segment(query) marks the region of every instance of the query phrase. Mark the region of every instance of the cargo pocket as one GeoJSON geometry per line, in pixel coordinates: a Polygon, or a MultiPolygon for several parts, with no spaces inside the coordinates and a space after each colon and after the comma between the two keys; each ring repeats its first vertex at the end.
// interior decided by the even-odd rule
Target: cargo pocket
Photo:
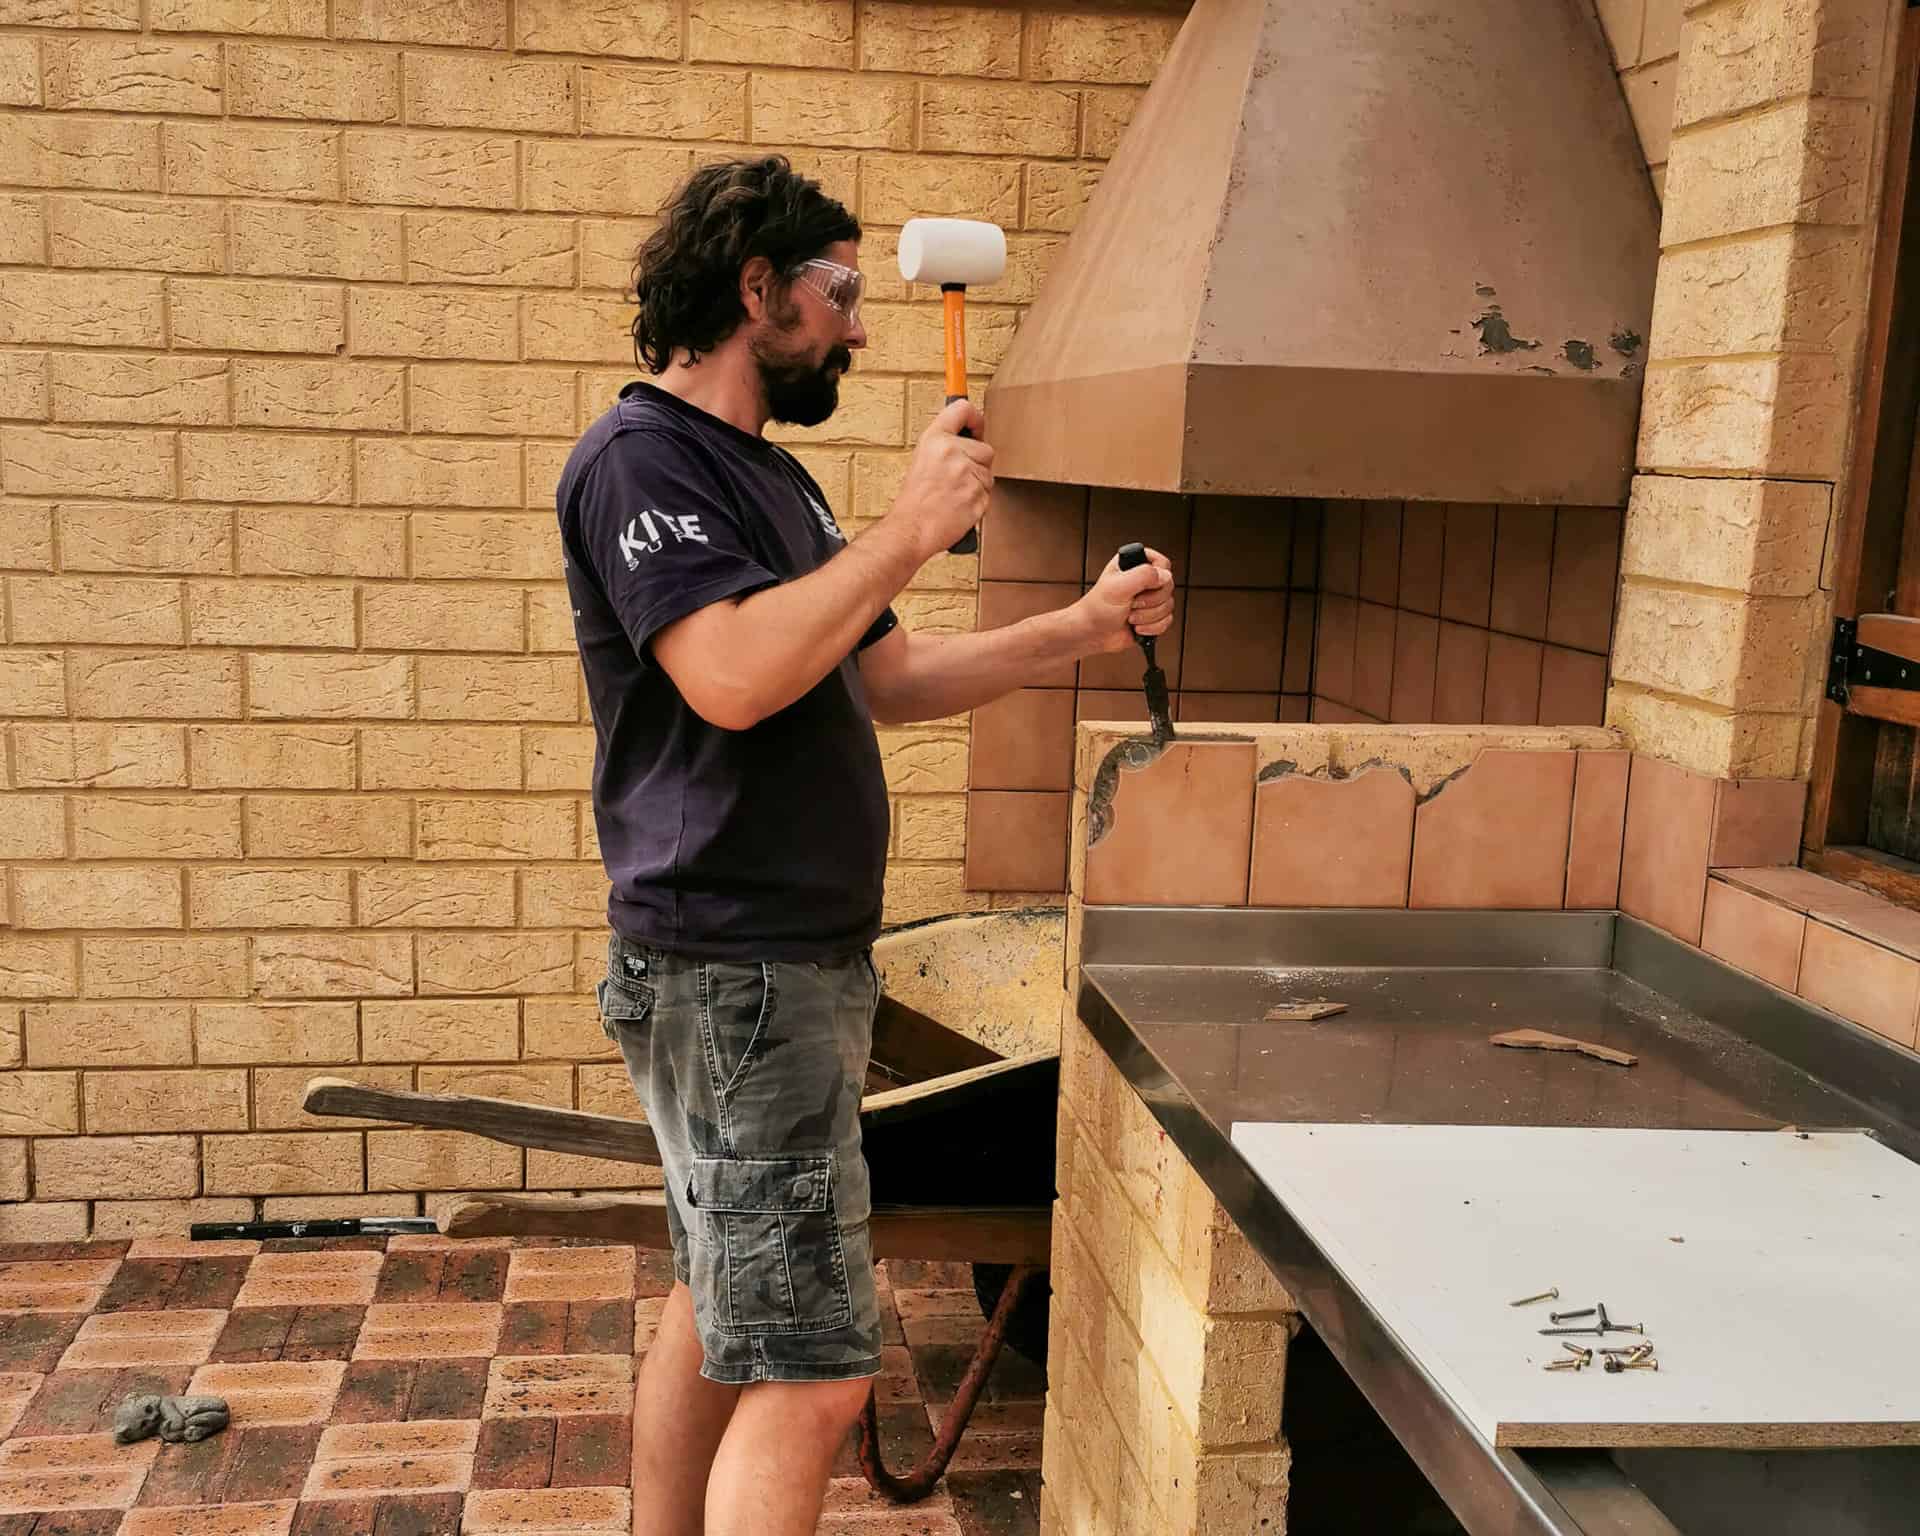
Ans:
{"type": "Polygon", "coordinates": [[[636,1025],[646,1019],[652,1011],[655,999],[653,989],[644,983],[609,975],[596,984],[596,995],[604,1034],[617,1045],[620,1041],[615,1029],[619,1024],[636,1025]]]}
{"type": "Polygon", "coordinates": [[[811,1331],[845,1326],[851,1316],[850,1293],[833,1198],[834,1168],[830,1154],[772,1159],[694,1157],[687,1193],[688,1204],[706,1215],[721,1273],[710,1277],[719,1331],[738,1335],[811,1331]]]}
{"type": "Polygon", "coordinates": [[[715,962],[700,966],[703,1036],[712,1088],[722,1102],[737,1090],[764,1049],[779,995],[772,966],[765,963],[715,962]]]}

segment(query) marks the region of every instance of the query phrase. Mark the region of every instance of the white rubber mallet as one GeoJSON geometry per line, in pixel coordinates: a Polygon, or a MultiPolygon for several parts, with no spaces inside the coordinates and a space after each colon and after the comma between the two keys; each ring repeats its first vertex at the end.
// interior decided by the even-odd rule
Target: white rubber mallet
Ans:
{"type": "MultiPolygon", "coordinates": [[[[951,218],[915,218],[903,225],[897,246],[900,275],[908,282],[936,284],[942,289],[944,309],[946,403],[967,397],[967,373],[963,301],[968,286],[995,282],[1005,273],[1006,242],[1003,230],[992,222],[951,218]]],[[[978,548],[977,530],[970,529],[949,551],[956,554],[974,553],[978,548]]]]}

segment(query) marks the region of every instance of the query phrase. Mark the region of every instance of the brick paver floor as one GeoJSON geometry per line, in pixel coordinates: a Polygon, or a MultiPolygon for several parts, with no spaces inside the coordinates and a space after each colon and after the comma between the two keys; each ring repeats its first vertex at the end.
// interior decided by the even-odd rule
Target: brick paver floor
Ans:
{"type": "MultiPolygon", "coordinates": [[[[634,1350],[646,1345],[671,1278],[665,1254],[583,1243],[401,1237],[364,1240],[197,1244],[184,1240],[0,1247],[0,1536],[423,1536],[627,1532],[630,1520],[629,1464],[634,1350]],[[130,1391],[218,1393],[232,1405],[230,1429],[198,1445],[114,1445],[108,1433],[115,1405],[130,1391]]],[[[1029,1536],[1037,1530],[1043,1373],[1006,1351],[942,1485],[925,1503],[899,1510],[871,1496],[848,1445],[838,1465],[821,1531],[869,1536],[1029,1536]]],[[[983,1325],[964,1266],[895,1263],[881,1278],[888,1344],[879,1400],[888,1464],[901,1471],[928,1447],[983,1325]]]]}

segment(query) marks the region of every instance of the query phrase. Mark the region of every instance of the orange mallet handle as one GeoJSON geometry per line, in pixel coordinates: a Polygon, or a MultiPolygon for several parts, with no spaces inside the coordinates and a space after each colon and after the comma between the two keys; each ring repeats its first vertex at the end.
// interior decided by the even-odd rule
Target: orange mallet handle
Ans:
{"type": "MultiPolygon", "coordinates": [[[[967,373],[964,310],[965,286],[960,284],[943,284],[946,404],[967,397],[967,373]]],[[[974,554],[978,549],[977,529],[970,529],[949,549],[951,554],[974,554]]],[[[962,429],[961,436],[971,436],[970,430],[962,429]]]]}

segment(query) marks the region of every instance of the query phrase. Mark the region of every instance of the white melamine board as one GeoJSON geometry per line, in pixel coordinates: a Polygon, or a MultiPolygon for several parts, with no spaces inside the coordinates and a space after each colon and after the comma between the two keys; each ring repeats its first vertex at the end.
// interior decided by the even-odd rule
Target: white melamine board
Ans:
{"type": "MultiPolygon", "coordinates": [[[[1236,1123],[1232,1142],[1310,1236],[1490,1444],[1509,1446],[1705,1446],[1736,1448],[1920,1444],[1920,1167],[1862,1134],[1510,1127],[1236,1123]],[[1659,1372],[1543,1371],[1545,1361],[1564,1355],[1560,1339],[1540,1336],[1550,1310],[1571,1310],[1600,1301],[1615,1321],[1644,1324],[1662,1365],[1659,1372]],[[1511,1300],[1557,1285],[1559,1301],[1514,1309],[1511,1300]]],[[[1577,1343],[1632,1344],[1632,1334],[1577,1343]]]]}

